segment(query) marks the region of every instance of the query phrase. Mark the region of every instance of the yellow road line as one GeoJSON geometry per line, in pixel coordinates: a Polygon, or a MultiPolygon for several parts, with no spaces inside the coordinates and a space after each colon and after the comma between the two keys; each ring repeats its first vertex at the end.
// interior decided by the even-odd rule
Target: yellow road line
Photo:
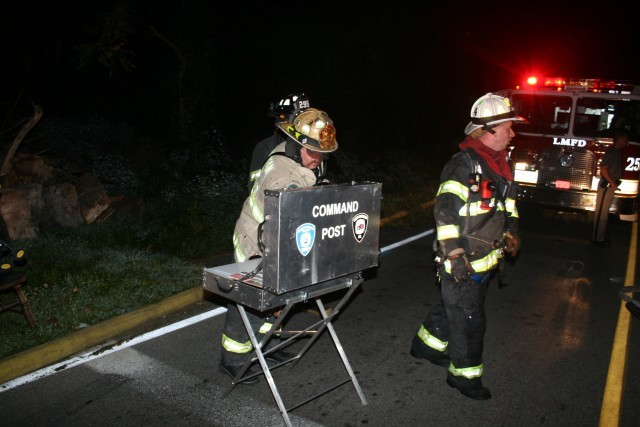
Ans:
{"type": "MultiPolygon", "coordinates": [[[[613,345],[601,410],[599,427],[611,427],[619,425],[620,413],[622,400],[625,369],[627,354],[627,349],[630,321],[630,314],[625,305],[623,300],[619,310],[619,315],[613,345]]],[[[637,235],[638,231],[637,220],[632,223],[632,231],[627,264],[627,269],[625,277],[625,286],[634,286],[635,277],[637,244],[637,235]]]]}
{"type": "Polygon", "coordinates": [[[423,203],[414,208],[410,211],[405,210],[397,212],[389,216],[380,219],[380,225],[381,227],[392,221],[408,216],[414,211],[418,209],[426,209],[435,206],[435,199],[431,200],[423,203]]]}
{"type": "Polygon", "coordinates": [[[102,343],[136,327],[143,325],[151,320],[160,318],[166,315],[195,303],[203,299],[203,290],[201,286],[183,291],[160,302],[146,306],[134,311],[102,322],[95,325],[48,342],[9,357],[0,361],[0,385],[20,376],[44,367],[84,350],[102,343]]]}

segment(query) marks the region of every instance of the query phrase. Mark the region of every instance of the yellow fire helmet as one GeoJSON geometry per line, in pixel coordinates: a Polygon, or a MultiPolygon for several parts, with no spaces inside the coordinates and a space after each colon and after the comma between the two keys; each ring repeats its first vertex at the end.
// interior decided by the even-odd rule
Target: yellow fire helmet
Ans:
{"type": "Polygon", "coordinates": [[[279,128],[287,135],[303,146],[310,150],[325,153],[333,152],[339,147],[336,138],[336,130],[330,117],[323,111],[313,108],[309,108],[294,118],[293,123],[286,122],[278,124],[279,128]]]}

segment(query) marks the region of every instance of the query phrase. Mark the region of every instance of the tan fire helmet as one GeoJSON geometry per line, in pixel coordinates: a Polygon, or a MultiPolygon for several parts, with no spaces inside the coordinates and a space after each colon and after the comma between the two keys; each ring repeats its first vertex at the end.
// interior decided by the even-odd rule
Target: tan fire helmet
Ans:
{"type": "Polygon", "coordinates": [[[503,122],[510,121],[529,123],[526,119],[516,115],[515,111],[512,107],[508,98],[507,98],[490,93],[479,98],[473,105],[470,112],[471,120],[465,128],[465,134],[469,135],[475,130],[481,128],[490,131],[491,128],[503,122]]]}
{"type": "Polygon", "coordinates": [[[279,128],[287,135],[303,146],[310,150],[325,153],[333,152],[339,147],[336,138],[336,130],[331,119],[326,112],[313,108],[309,108],[294,118],[293,123],[286,122],[278,124],[279,128]]]}

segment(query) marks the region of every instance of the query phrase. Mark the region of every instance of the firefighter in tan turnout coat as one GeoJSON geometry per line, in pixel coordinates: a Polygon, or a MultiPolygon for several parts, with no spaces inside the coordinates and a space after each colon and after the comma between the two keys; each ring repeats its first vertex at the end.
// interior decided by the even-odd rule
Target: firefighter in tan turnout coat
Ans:
{"type": "MultiPolygon", "coordinates": [[[[264,164],[258,178],[254,184],[249,196],[244,203],[233,234],[234,256],[236,262],[242,262],[253,258],[262,256],[259,239],[259,226],[264,220],[264,191],[300,187],[310,187],[316,184],[318,168],[327,154],[337,150],[336,131],[332,121],[325,112],[314,108],[309,108],[294,118],[292,123],[286,122],[278,125],[287,137],[273,152],[264,164]]],[[[230,305],[226,315],[224,330],[222,337],[222,351],[220,367],[223,372],[234,378],[251,355],[252,345],[244,327],[237,307],[230,305]]],[[[254,331],[262,335],[270,330],[273,322],[273,314],[268,312],[260,313],[247,309],[247,315],[254,331]]],[[[267,359],[277,362],[281,362],[293,357],[282,350],[268,354],[267,359]]],[[[245,384],[258,382],[258,377],[244,381],[245,384]]],[[[253,374],[250,370],[245,374],[253,374]]]]}

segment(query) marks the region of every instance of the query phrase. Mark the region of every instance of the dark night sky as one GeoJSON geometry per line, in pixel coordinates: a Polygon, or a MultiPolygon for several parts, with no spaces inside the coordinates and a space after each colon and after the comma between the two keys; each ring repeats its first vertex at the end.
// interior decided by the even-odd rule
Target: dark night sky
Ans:
{"type": "Polygon", "coordinates": [[[27,1],[1,14],[4,76],[1,103],[3,122],[21,92],[20,104],[41,103],[47,115],[95,113],[129,120],[162,134],[172,111],[177,110],[178,64],[172,50],[149,29],[153,28],[180,49],[186,63],[183,85],[193,122],[202,127],[208,122],[219,123],[226,138],[243,153],[272,128],[266,113],[268,104],[292,92],[305,91],[314,106],[326,110],[335,121],[341,146],[375,153],[396,147],[412,149],[459,140],[473,100],[489,91],[512,87],[529,71],[576,76],[630,79],[640,83],[640,73],[635,44],[638,39],[630,10],[620,1],[566,5],[550,2],[523,3],[490,1],[424,2],[410,1],[324,2],[216,2],[204,0],[161,2],[143,0],[88,2],[74,1],[59,3],[27,1]],[[110,77],[104,68],[94,64],[85,75],[77,73],[77,46],[97,39],[88,29],[116,4],[125,4],[132,13],[132,30],[127,39],[136,69],[129,73],[116,68],[110,77]]]}

